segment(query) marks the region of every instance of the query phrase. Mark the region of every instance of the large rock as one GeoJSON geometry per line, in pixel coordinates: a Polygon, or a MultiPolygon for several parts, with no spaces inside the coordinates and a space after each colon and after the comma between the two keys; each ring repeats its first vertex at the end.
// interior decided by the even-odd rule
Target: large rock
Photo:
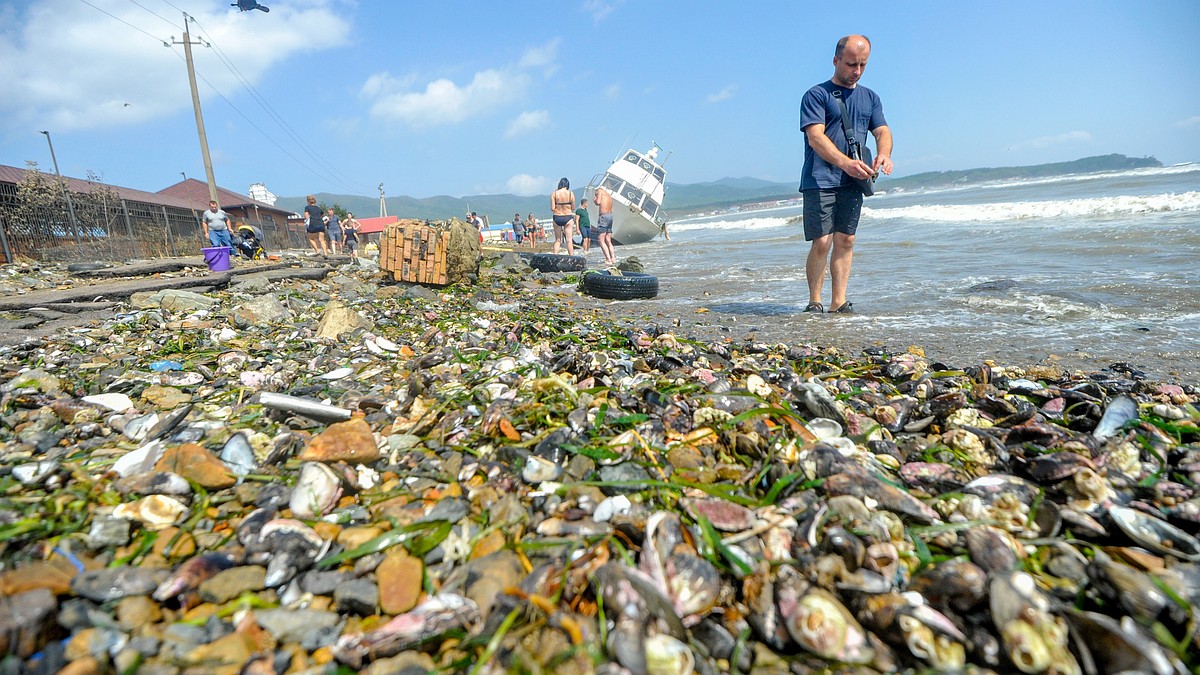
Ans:
{"type": "Polygon", "coordinates": [[[242,277],[230,287],[230,291],[234,292],[245,293],[249,295],[258,295],[269,292],[272,287],[272,282],[269,276],[263,272],[242,277]]]}
{"type": "Polygon", "coordinates": [[[230,317],[236,327],[243,328],[279,323],[289,319],[291,314],[287,307],[272,295],[263,295],[256,298],[238,307],[230,313],[230,317]]]}
{"type": "Polygon", "coordinates": [[[237,480],[227,465],[205,448],[197,444],[184,444],[166,450],[163,456],[156,465],[156,470],[175,473],[195,482],[207,489],[223,489],[235,485],[237,480]]]}
{"type": "Polygon", "coordinates": [[[421,559],[409,555],[402,551],[390,554],[382,561],[376,570],[380,605],[383,612],[392,615],[398,615],[409,611],[415,607],[421,595],[424,565],[421,559]]]}
{"type": "Polygon", "coordinates": [[[219,604],[225,603],[244,593],[258,591],[265,588],[266,568],[258,565],[246,565],[223,570],[200,584],[199,589],[200,598],[204,601],[219,604]]]}
{"type": "Polygon", "coordinates": [[[317,329],[316,337],[336,340],[340,335],[361,328],[369,330],[373,327],[373,322],[363,316],[353,309],[338,301],[332,301],[328,305],[317,329]]]}
{"type": "Polygon", "coordinates": [[[449,224],[450,230],[450,236],[447,252],[447,271],[448,283],[470,282],[478,273],[481,248],[479,240],[479,233],[474,227],[456,219],[452,219],[449,224]]]}
{"type": "Polygon", "coordinates": [[[16,655],[23,658],[30,656],[37,651],[53,636],[57,603],[53,593],[47,588],[39,588],[7,596],[4,602],[0,604],[0,653],[16,655]]]}
{"type": "Polygon", "coordinates": [[[379,459],[381,454],[374,437],[370,424],[360,417],[348,421],[332,424],[323,432],[314,437],[309,444],[300,454],[299,459],[303,461],[332,462],[344,461],[352,464],[373,462],[379,459]]]}

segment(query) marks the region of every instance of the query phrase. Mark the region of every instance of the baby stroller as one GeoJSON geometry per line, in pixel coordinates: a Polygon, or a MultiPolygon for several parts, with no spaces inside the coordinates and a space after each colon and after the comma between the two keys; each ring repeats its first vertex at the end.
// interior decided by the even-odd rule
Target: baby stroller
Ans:
{"type": "Polygon", "coordinates": [[[246,258],[252,260],[266,259],[267,254],[262,244],[263,235],[260,229],[250,225],[242,224],[237,227],[237,233],[238,237],[234,247],[246,258]]]}

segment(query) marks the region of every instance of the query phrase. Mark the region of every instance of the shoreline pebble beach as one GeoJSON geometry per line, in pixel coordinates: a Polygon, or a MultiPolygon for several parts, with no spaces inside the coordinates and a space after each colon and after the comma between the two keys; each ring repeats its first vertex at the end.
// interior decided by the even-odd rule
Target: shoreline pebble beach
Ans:
{"type": "Polygon", "coordinates": [[[7,265],[0,272],[6,338],[0,343],[0,655],[0,673],[571,673],[866,672],[1185,673],[1200,666],[1195,608],[1200,606],[1200,382],[1156,381],[1128,369],[1070,370],[1056,363],[942,363],[916,345],[854,353],[832,345],[788,344],[711,326],[697,337],[695,317],[622,316],[624,306],[576,294],[579,273],[540,273],[516,253],[486,252],[476,282],[437,289],[387,282],[372,262],[285,255],[273,265],[241,261],[225,276],[183,263],[128,280],[120,297],[95,294],[93,282],[54,264],[7,265]]]}

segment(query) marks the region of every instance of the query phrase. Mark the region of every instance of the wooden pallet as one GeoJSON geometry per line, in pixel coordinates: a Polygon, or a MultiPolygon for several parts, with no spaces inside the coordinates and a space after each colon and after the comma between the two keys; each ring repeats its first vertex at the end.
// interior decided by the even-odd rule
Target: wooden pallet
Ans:
{"type": "Polygon", "coordinates": [[[381,268],[392,273],[397,281],[425,284],[448,284],[447,265],[447,253],[450,235],[448,228],[415,220],[402,220],[388,226],[383,235],[380,250],[380,262],[381,268]]]}

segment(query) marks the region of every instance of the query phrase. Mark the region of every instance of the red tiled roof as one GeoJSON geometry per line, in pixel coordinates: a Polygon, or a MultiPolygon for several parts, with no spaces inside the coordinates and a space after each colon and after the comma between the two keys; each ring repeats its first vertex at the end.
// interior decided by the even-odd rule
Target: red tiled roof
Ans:
{"type": "Polygon", "coordinates": [[[383,216],[385,217],[365,218],[359,218],[358,220],[361,225],[358,233],[365,234],[369,234],[383,232],[386,228],[386,226],[399,220],[399,216],[383,216]]]}
{"type": "MultiPolygon", "coordinates": [[[[161,190],[155,194],[165,195],[186,200],[198,210],[207,209],[209,198],[208,183],[189,178],[161,190]]],[[[217,186],[217,198],[222,208],[251,208],[256,207],[261,210],[267,210],[291,215],[292,211],[257,201],[245,195],[217,186]]]]}
{"type": "MultiPolygon", "coordinates": [[[[158,192],[150,192],[63,176],[70,190],[77,193],[89,192],[99,185],[111,188],[123,199],[145,203],[190,209],[203,210],[207,208],[209,199],[207,183],[192,179],[188,179],[158,192]]],[[[290,214],[290,211],[253,200],[246,196],[218,187],[218,197],[223,207],[253,207],[277,213],[290,214]]],[[[0,183],[19,184],[27,169],[0,165],[0,183]]]]}

